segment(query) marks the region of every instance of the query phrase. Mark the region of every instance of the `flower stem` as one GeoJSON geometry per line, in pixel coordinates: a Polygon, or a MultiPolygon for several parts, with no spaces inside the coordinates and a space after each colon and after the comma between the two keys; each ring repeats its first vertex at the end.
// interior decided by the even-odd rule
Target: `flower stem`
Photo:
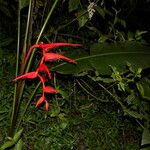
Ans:
{"type": "MultiPolygon", "coordinates": [[[[20,101],[23,94],[25,82],[23,81],[19,81],[19,82],[15,84],[14,92],[13,105],[11,120],[11,124],[10,128],[9,133],[8,133],[10,137],[12,137],[14,133],[16,126],[18,118],[18,114],[20,105],[20,101]]],[[[31,56],[27,65],[27,68],[25,63],[24,65],[24,59],[26,55],[26,45],[28,33],[31,12],[32,0],[30,0],[29,3],[28,17],[27,21],[26,30],[25,36],[23,49],[22,54],[22,58],[21,71],[20,69],[21,74],[25,72],[28,72],[31,65],[31,64],[35,51],[32,52],[31,56]],[[26,70],[25,68],[26,66],[26,70]]],[[[18,35],[17,50],[16,67],[16,78],[18,75],[19,65],[19,61],[20,53],[19,55],[20,43],[20,19],[21,3],[22,2],[18,1],[18,35]]],[[[58,1],[59,0],[55,0],[55,1],[52,6],[44,23],[37,39],[36,43],[38,43],[45,28],[47,24],[49,19],[51,16],[54,9],[55,8],[58,1]]],[[[27,109],[28,105],[29,105],[32,98],[32,96],[31,96],[28,102],[22,115],[24,115],[27,109]]],[[[21,122],[20,120],[17,128],[18,129],[21,122]]],[[[38,83],[37,88],[39,85],[38,83]]],[[[34,95],[34,94],[35,93],[31,94],[34,95]]],[[[21,119],[22,121],[22,118],[21,119]]]]}
{"type": "MultiPolygon", "coordinates": [[[[10,128],[9,133],[8,133],[10,137],[12,137],[14,133],[13,134],[14,130],[14,127],[16,123],[17,117],[17,111],[16,107],[18,107],[17,91],[18,83],[15,84],[14,92],[13,105],[11,119],[11,124],[10,128]]],[[[16,70],[15,74],[16,78],[18,76],[19,64],[19,57],[20,41],[20,1],[18,1],[18,33],[17,38],[18,36],[17,41],[17,48],[16,63],[16,70]]]]}

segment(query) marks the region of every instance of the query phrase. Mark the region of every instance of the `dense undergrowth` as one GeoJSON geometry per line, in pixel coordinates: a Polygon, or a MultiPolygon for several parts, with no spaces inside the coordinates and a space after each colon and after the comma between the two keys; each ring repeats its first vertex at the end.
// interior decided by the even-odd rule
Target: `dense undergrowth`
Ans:
{"type": "MultiPolygon", "coordinates": [[[[58,82],[61,82],[61,89],[63,89],[65,98],[56,97],[50,100],[51,105],[49,113],[45,113],[45,111],[42,107],[38,110],[35,106],[35,101],[33,101],[29,107],[27,112],[23,119],[23,125],[25,133],[23,137],[24,145],[24,149],[47,149],[58,150],[62,149],[66,150],[73,149],[102,149],[121,150],[119,149],[128,150],[138,150],[141,138],[142,131],[135,120],[127,116],[125,116],[120,108],[113,100],[110,96],[106,94],[104,90],[97,90],[97,86],[94,91],[98,92],[97,96],[101,99],[105,100],[105,99],[110,101],[103,103],[91,96],[84,91],[80,86],[76,80],[80,80],[80,78],[73,78],[68,80],[69,76],[66,77],[62,76],[58,77],[58,82]]],[[[3,143],[7,134],[7,130],[9,127],[9,120],[11,109],[11,99],[13,96],[13,85],[12,80],[14,76],[14,70],[15,60],[14,55],[7,52],[3,52],[3,57],[1,60],[1,65],[2,69],[0,73],[1,85],[1,93],[0,116],[1,119],[0,124],[0,144],[4,144],[3,143]]],[[[30,87],[27,91],[26,95],[22,103],[26,103],[26,99],[30,94],[30,92],[33,87],[30,87]]]]}

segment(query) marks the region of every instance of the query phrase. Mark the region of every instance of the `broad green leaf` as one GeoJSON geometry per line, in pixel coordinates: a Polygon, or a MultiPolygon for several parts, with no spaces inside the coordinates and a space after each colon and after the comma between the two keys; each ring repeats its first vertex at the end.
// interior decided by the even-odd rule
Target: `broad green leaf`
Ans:
{"type": "Polygon", "coordinates": [[[67,63],[63,63],[52,68],[53,70],[57,70],[59,73],[66,74],[76,74],[80,73],[84,71],[93,70],[93,69],[97,71],[101,74],[111,74],[110,65],[115,66],[119,72],[125,70],[127,63],[130,63],[134,69],[142,68],[146,68],[150,67],[150,47],[140,44],[136,42],[123,42],[119,43],[112,43],[114,44],[106,43],[98,43],[91,45],[90,54],[86,53],[84,49],[81,50],[80,53],[73,52],[72,55],[68,56],[69,57],[76,60],[77,64],[77,65],[67,63]],[[83,54],[81,53],[84,52],[83,54]]]}
{"type": "Polygon", "coordinates": [[[80,3],[80,0],[69,0],[69,12],[70,12],[77,9],[80,3]]]}
{"type": "Polygon", "coordinates": [[[142,139],[141,146],[145,145],[150,144],[150,131],[146,128],[145,127],[142,135],[142,139]]]}

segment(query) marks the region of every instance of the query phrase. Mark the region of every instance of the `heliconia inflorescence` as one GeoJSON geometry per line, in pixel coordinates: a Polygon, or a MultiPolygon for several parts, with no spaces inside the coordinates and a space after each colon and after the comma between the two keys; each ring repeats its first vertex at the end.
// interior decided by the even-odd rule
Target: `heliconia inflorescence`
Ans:
{"type": "Polygon", "coordinates": [[[81,44],[65,43],[50,43],[48,44],[40,43],[32,46],[29,50],[25,59],[25,62],[23,63],[27,63],[28,60],[31,54],[33,49],[40,50],[42,50],[42,55],[39,66],[37,67],[36,71],[29,72],[22,75],[14,79],[14,81],[17,81],[21,79],[33,79],[38,77],[40,80],[42,84],[42,88],[43,90],[42,95],[39,99],[36,104],[36,108],[37,107],[43,103],[45,102],[45,107],[46,111],[48,111],[49,105],[47,99],[46,101],[45,93],[53,93],[55,94],[60,93],[57,90],[51,87],[45,85],[46,80],[47,76],[49,80],[50,79],[52,78],[51,73],[49,69],[45,63],[46,62],[51,61],[55,61],[53,60],[60,59],[71,63],[78,64],[75,61],[69,58],[64,56],[50,51],[51,50],[58,47],[62,46],[66,47],[67,46],[82,46],[81,44]],[[44,74],[45,72],[46,74],[46,75],[44,74]]]}

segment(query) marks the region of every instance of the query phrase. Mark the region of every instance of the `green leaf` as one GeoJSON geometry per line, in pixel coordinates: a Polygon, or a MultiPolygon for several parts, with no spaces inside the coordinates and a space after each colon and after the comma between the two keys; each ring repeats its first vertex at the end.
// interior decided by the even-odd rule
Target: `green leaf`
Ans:
{"type": "Polygon", "coordinates": [[[22,142],[20,140],[21,135],[23,131],[23,129],[22,129],[20,130],[14,135],[13,139],[11,139],[11,140],[4,143],[0,149],[0,150],[4,150],[9,148],[13,146],[15,146],[15,144],[17,144],[16,147],[19,149],[14,148],[17,150],[22,150],[18,148],[21,148],[21,144],[22,142]],[[19,141],[19,142],[18,143],[18,141],[19,141]]]}
{"type": "Polygon", "coordinates": [[[23,148],[23,142],[21,138],[16,145],[14,150],[22,150],[23,148]]]}
{"type": "Polygon", "coordinates": [[[150,144],[150,131],[146,128],[145,127],[142,135],[142,137],[141,146],[145,145],[150,144]]]}
{"type": "Polygon", "coordinates": [[[8,141],[4,143],[0,149],[0,150],[4,150],[13,146],[14,144],[15,146],[15,142],[12,140],[13,141],[8,141]]]}
{"type": "Polygon", "coordinates": [[[148,78],[144,78],[140,80],[141,81],[136,84],[139,91],[141,95],[144,99],[150,100],[150,80],[148,78]]]}
{"type": "Polygon", "coordinates": [[[77,14],[77,21],[78,19],[79,28],[83,27],[86,23],[88,20],[88,16],[87,12],[86,14],[87,10],[80,10],[77,14]]]}
{"type": "Polygon", "coordinates": [[[70,12],[77,9],[80,3],[80,0],[69,0],[69,12],[70,12]]]}
{"type": "Polygon", "coordinates": [[[21,137],[23,130],[24,129],[20,129],[14,136],[13,139],[17,144],[18,141],[21,137]]]}
{"type": "Polygon", "coordinates": [[[113,44],[107,43],[98,43],[91,45],[90,54],[86,53],[84,49],[83,49],[79,52],[75,52],[70,55],[69,57],[76,60],[78,64],[76,65],[67,63],[63,63],[52,68],[53,70],[57,70],[59,73],[66,74],[76,74],[80,73],[84,71],[93,70],[93,69],[97,71],[101,74],[110,74],[112,73],[109,66],[110,65],[117,67],[118,72],[120,72],[124,70],[126,66],[127,62],[131,64],[134,69],[143,68],[148,68],[150,65],[150,47],[141,44],[137,42],[121,42],[119,43],[111,43],[113,44]]]}

